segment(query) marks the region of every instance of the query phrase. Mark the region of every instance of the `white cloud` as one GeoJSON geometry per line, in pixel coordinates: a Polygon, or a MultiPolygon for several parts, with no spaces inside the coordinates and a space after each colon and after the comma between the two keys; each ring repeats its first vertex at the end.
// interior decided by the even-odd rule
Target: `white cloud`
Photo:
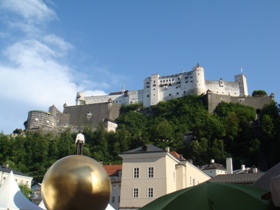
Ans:
{"type": "Polygon", "coordinates": [[[0,88],[2,89],[6,88],[7,91],[1,92],[1,96],[9,98],[28,101],[33,104],[51,104],[55,102],[61,104],[67,101],[69,103],[69,99],[74,99],[77,88],[71,79],[71,70],[68,66],[61,64],[55,60],[57,53],[47,46],[36,40],[28,40],[16,43],[5,50],[5,54],[10,61],[10,65],[0,65],[1,78],[0,79],[0,88]]]}
{"type": "Polygon", "coordinates": [[[67,52],[70,49],[74,47],[69,43],[65,41],[61,38],[53,34],[48,34],[50,35],[46,35],[43,39],[46,43],[58,48],[63,52],[67,52]]]}
{"type": "Polygon", "coordinates": [[[30,22],[36,22],[47,21],[52,20],[57,18],[57,17],[54,11],[47,7],[47,5],[41,0],[1,0],[0,4],[0,8],[8,10],[15,13],[16,14],[22,16],[22,17],[30,22]]]}
{"type": "Polygon", "coordinates": [[[46,23],[47,21],[57,19],[55,12],[51,9],[41,0],[0,0],[0,19],[5,16],[5,21],[1,20],[9,27],[0,32],[0,36],[6,44],[4,49],[0,49],[2,54],[0,58],[0,95],[1,99],[0,110],[0,131],[2,130],[6,133],[10,133],[16,128],[22,128],[23,122],[27,119],[27,115],[29,111],[37,109],[47,111],[50,106],[54,104],[62,112],[63,104],[74,105],[77,91],[82,91],[87,95],[107,95],[102,89],[108,89],[111,85],[103,81],[107,80],[111,74],[106,68],[94,67],[91,68],[92,72],[83,73],[85,69],[79,69],[76,71],[72,60],[68,62],[68,54],[76,50],[73,45],[55,34],[41,29],[41,23],[46,23]],[[14,13],[22,18],[15,18],[14,13]]]}

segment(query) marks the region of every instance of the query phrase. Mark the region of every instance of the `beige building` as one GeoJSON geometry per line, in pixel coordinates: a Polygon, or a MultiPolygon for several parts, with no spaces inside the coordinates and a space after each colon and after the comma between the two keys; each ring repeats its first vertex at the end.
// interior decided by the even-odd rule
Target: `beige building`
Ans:
{"type": "Polygon", "coordinates": [[[120,155],[123,159],[122,172],[120,205],[119,209],[138,209],[149,203],[157,198],[169,193],[205,182],[211,178],[198,168],[177,154],[170,153],[168,149],[165,151],[151,144],[128,151],[120,155]]]}

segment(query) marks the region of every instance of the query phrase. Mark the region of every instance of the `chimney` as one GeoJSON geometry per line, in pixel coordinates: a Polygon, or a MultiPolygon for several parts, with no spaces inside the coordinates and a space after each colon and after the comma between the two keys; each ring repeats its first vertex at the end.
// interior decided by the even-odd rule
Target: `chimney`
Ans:
{"type": "Polygon", "coordinates": [[[226,159],[226,164],[227,174],[233,174],[233,170],[232,159],[231,157],[227,158],[226,159]]]}
{"type": "Polygon", "coordinates": [[[244,169],[246,169],[244,164],[241,165],[241,170],[244,171],[246,170],[244,169]]]}
{"type": "Polygon", "coordinates": [[[170,147],[166,146],[168,147],[165,147],[166,152],[170,152],[170,147]]]}
{"type": "Polygon", "coordinates": [[[258,168],[254,167],[253,169],[253,173],[258,173],[258,168]]]}

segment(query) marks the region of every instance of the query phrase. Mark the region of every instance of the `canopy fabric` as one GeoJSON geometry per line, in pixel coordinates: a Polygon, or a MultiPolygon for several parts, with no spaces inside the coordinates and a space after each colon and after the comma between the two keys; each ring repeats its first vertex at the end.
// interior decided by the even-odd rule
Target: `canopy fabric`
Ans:
{"type": "Polygon", "coordinates": [[[11,210],[18,210],[16,209],[25,210],[40,210],[42,209],[30,201],[24,196],[15,180],[14,176],[12,171],[11,171],[8,177],[0,189],[0,209],[11,210]]]}
{"type": "Polygon", "coordinates": [[[264,189],[268,191],[270,191],[270,186],[271,178],[276,176],[280,174],[280,161],[279,163],[275,165],[271,168],[261,177],[254,183],[251,185],[257,187],[264,189]]]}
{"type": "Polygon", "coordinates": [[[272,200],[275,206],[280,207],[280,173],[279,175],[271,178],[271,192],[272,200]]]}
{"type": "Polygon", "coordinates": [[[232,210],[237,210],[235,209],[244,210],[250,209],[259,210],[264,210],[275,209],[271,201],[262,200],[260,197],[268,191],[262,189],[248,186],[234,184],[216,183],[206,182],[196,186],[177,191],[163,196],[149,203],[139,210],[170,210],[179,209],[196,210],[200,209],[207,210],[207,209],[212,210],[225,210],[223,209],[232,210]]]}

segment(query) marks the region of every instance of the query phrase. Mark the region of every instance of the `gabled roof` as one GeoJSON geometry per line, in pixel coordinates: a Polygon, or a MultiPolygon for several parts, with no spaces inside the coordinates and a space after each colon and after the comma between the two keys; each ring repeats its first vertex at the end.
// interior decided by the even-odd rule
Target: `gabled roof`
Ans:
{"type": "Polygon", "coordinates": [[[105,165],[103,166],[106,171],[109,177],[110,176],[116,176],[120,175],[118,173],[118,171],[122,170],[122,165],[105,165]]]}
{"type": "Polygon", "coordinates": [[[132,150],[127,151],[121,154],[130,154],[145,153],[154,153],[165,152],[164,150],[157,147],[151,144],[147,144],[147,145],[142,146],[132,150]]]}
{"type": "Polygon", "coordinates": [[[228,183],[245,184],[251,184],[253,183],[261,177],[264,173],[245,173],[241,174],[230,174],[218,175],[209,180],[211,182],[217,182],[228,183]]]}

